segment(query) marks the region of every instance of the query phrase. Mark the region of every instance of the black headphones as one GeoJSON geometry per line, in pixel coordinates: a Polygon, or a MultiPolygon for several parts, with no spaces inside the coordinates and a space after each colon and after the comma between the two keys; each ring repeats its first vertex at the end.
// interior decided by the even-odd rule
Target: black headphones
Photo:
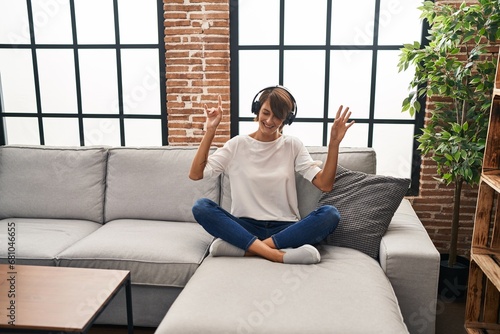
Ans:
{"type": "Polygon", "coordinates": [[[297,112],[297,105],[295,99],[289,90],[285,87],[280,85],[275,85],[277,86],[273,86],[267,87],[259,91],[255,96],[253,100],[251,109],[252,113],[258,115],[259,111],[260,111],[261,105],[259,99],[261,93],[269,89],[280,88],[286,91],[289,95],[293,103],[293,108],[288,114],[286,118],[283,122],[283,124],[286,124],[291,125],[294,120],[296,116],[297,112]]]}

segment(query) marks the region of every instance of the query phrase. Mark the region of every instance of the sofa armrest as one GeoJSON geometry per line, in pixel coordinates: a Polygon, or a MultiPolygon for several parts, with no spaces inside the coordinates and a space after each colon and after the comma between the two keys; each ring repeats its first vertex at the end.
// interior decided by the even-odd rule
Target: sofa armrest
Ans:
{"type": "Polygon", "coordinates": [[[397,297],[406,325],[411,333],[435,334],[435,329],[438,281],[440,261],[440,256],[424,227],[407,199],[403,199],[391,222],[388,230],[382,239],[380,247],[380,264],[390,281],[397,297]]]}

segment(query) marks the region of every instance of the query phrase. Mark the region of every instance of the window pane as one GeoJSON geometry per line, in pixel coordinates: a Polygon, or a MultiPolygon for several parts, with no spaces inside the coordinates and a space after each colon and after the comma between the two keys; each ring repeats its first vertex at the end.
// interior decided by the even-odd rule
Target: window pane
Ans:
{"type": "Polygon", "coordinates": [[[111,44],[115,43],[114,19],[113,4],[113,0],[75,0],[75,10],[78,44],[111,44]]]}
{"type": "Polygon", "coordinates": [[[83,49],[79,51],[80,77],[81,82],[82,104],[83,113],[118,113],[118,98],[117,77],[116,54],[116,50],[105,50],[83,49]]]}
{"type": "Polygon", "coordinates": [[[264,51],[239,51],[239,83],[240,87],[239,98],[239,113],[240,117],[252,117],[251,108],[252,100],[257,92],[266,87],[271,86],[276,86],[279,82],[279,55],[278,51],[272,50],[268,50],[264,51]]]}
{"type": "Polygon", "coordinates": [[[256,122],[254,121],[242,121],[240,122],[239,123],[239,134],[243,135],[247,135],[252,133],[256,131],[258,128],[258,126],[256,122]]]}
{"type": "Polygon", "coordinates": [[[83,121],[84,129],[85,146],[99,145],[120,146],[120,129],[119,120],[115,119],[84,119],[83,121]]]}
{"type": "MultiPolygon", "coordinates": [[[[357,123],[350,127],[341,143],[340,147],[368,147],[368,124],[364,123],[357,123]]],[[[328,126],[328,131],[327,144],[330,139],[330,134],[332,122],[328,126]]]]}
{"type": "Polygon", "coordinates": [[[377,153],[377,174],[388,175],[407,178],[411,178],[411,169],[414,129],[414,125],[406,125],[375,124],[374,128],[373,147],[377,153]]]}
{"type": "Polygon", "coordinates": [[[422,0],[407,0],[403,1],[397,0],[381,0],[381,4],[379,22],[379,30],[378,43],[382,45],[401,45],[405,43],[411,43],[414,41],[421,41],[422,27],[420,16],[421,12],[417,8],[422,4],[422,0]]]}
{"type": "Polygon", "coordinates": [[[32,5],[35,36],[35,42],[38,44],[71,44],[73,43],[70,11],[69,0],[48,1],[44,0],[32,0],[32,5]]]}
{"type": "Polygon", "coordinates": [[[297,103],[297,117],[323,117],[324,111],[325,54],[324,51],[284,51],[284,84],[292,93],[297,103]]]}
{"type": "Polygon", "coordinates": [[[327,4],[326,0],[311,0],[307,1],[299,0],[287,0],[285,3],[285,16],[284,23],[285,27],[284,40],[284,45],[325,45],[326,39],[326,14],[327,4]]]}
{"type": "Polygon", "coordinates": [[[329,118],[334,118],[340,105],[348,106],[353,113],[352,118],[369,118],[371,82],[372,56],[372,51],[352,50],[343,50],[341,51],[332,51],[330,63],[330,84],[329,107],[329,118]]]}
{"type": "Polygon", "coordinates": [[[6,144],[15,144],[36,145],[40,144],[39,136],[38,119],[36,118],[27,118],[5,117],[4,120],[6,135],[6,144]]]}
{"type": "Polygon", "coordinates": [[[80,146],[78,120],[75,118],[44,118],[43,120],[45,143],[45,145],[62,146],[80,146]]]}
{"type": "Polygon", "coordinates": [[[122,68],[124,113],[131,114],[152,114],[159,115],[161,112],[160,97],[158,58],[158,49],[123,49],[121,52],[122,68]]]}
{"type": "Polygon", "coordinates": [[[46,113],[76,113],[77,111],[74,57],[72,50],[42,49],[37,49],[38,68],[40,84],[42,111],[46,113]]]}
{"type": "Polygon", "coordinates": [[[291,126],[286,125],[282,131],[286,135],[291,135],[297,137],[307,146],[322,146],[323,123],[310,123],[294,122],[291,126]]]}
{"type": "Polygon", "coordinates": [[[135,119],[125,119],[125,140],[126,146],[162,146],[161,124],[161,120],[135,119]]]}
{"type": "Polygon", "coordinates": [[[279,26],[280,4],[280,0],[240,0],[238,5],[239,7],[239,16],[238,21],[239,37],[238,35],[240,45],[275,45],[279,44],[279,26]]]}
{"type": "Polygon", "coordinates": [[[158,44],[158,31],[157,8],[157,1],[153,0],[120,0],[118,3],[119,21],[120,33],[120,40],[121,44],[158,44]]]}
{"type": "Polygon", "coordinates": [[[31,50],[19,49],[0,49],[0,87],[3,98],[4,106],[6,112],[37,112],[32,61],[31,50]]]}
{"type": "Polygon", "coordinates": [[[12,0],[2,0],[0,3],[0,44],[30,44],[30,37],[28,21],[26,1],[12,0]]]}
{"type": "Polygon", "coordinates": [[[331,44],[334,45],[368,45],[373,44],[374,19],[375,11],[375,1],[371,0],[359,0],[355,1],[347,0],[332,0],[332,21],[331,44]]]}
{"type": "Polygon", "coordinates": [[[408,112],[401,113],[403,99],[408,96],[408,89],[409,83],[413,74],[411,68],[404,72],[398,73],[398,69],[397,64],[399,60],[400,51],[378,51],[377,70],[375,102],[375,118],[380,119],[413,119],[408,112]]]}

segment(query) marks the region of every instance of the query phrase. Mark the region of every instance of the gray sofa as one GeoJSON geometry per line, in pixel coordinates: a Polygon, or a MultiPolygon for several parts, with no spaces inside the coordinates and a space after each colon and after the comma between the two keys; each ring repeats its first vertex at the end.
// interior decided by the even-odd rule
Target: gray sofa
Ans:
{"type": "MultiPolygon", "coordinates": [[[[7,223],[15,222],[17,235],[16,264],[23,264],[131,270],[134,320],[136,326],[157,327],[158,333],[434,333],[439,255],[407,199],[402,200],[380,245],[380,251],[377,261],[356,249],[320,244],[322,262],[313,266],[276,264],[259,258],[213,258],[207,253],[213,239],[192,218],[191,207],[198,198],[207,197],[228,208],[231,196],[226,178],[222,177],[194,182],[186,177],[196,149],[188,147],[126,148],[85,147],[69,148],[37,146],[2,146],[0,150],[0,245],[7,245],[7,223]]],[[[368,148],[343,148],[338,163],[347,168],[375,174],[375,152],[368,148]]],[[[102,324],[126,324],[125,295],[122,291],[97,320],[102,324]]],[[[306,214],[315,208],[321,193],[309,183],[297,179],[301,214],[306,214]]],[[[323,160],[326,156],[326,148],[309,148],[315,160],[323,160]]],[[[0,246],[0,263],[7,263],[7,247],[0,246]]]]}

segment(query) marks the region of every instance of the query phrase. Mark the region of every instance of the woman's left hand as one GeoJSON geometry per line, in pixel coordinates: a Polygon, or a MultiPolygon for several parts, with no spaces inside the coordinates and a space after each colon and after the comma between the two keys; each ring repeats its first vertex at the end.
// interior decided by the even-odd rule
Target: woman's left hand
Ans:
{"type": "Polygon", "coordinates": [[[341,105],[338,110],[333,124],[331,128],[330,139],[330,143],[339,144],[343,139],[347,131],[355,122],[354,120],[349,122],[349,119],[352,113],[349,111],[349,107],[345,108],[341,105]]]}

